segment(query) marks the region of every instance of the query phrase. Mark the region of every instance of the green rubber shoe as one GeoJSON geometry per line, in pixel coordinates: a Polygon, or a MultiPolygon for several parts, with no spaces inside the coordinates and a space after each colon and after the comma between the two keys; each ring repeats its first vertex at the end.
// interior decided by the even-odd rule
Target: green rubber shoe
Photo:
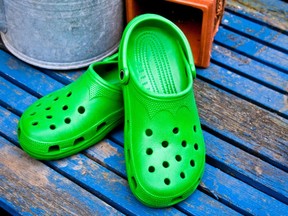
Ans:
{"type": "Polygon", "coordinates": [[[102,139],[116,126],[123,121],[123,97],[118,75],[118,60],[114,56],[99,62],[91,64],[85,73],[79,77],[76,81],[62,88],[43,97],[27,108],[21,117],[18,126],[18,136],[21,147],[31,156],[37,159],[44,160],[53,160],[69,156],[87,148],[98,142],[102,139]]]}
{"type": "Polygon", "coordinates": [[[178,203],[192,194],[199,184],[204,171],[205,159],[205,146],[197,109],[192,86],[196,73],[192,55],[187,39],[179,28],[168,20],[160,16],[151,14],[146,14],[137,17],[130,22],[124,31],[119,50],[119,76],[123,86],[125,119],[124,139],[126,166],[129,184],[134,195],[144,204],[151,207],[166,207],[178,203]]]}

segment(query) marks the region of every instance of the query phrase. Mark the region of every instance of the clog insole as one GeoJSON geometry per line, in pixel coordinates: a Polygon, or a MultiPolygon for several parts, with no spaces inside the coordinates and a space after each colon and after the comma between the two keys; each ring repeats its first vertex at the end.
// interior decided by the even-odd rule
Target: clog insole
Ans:
{"type": "Polygon", "coordinates": [[[118,76],[118,67],[113,64],[105,64],[101,65],[97,65],[97,69],[92,68],[94,69],[94,71],[96,70],[97,74],[104,80],[111,84],[118,85],[120,86],[120,82],[118,76]]]}
{"type": "Polygon", "coordinates": [[[138,79],[138,83],[145,89],[154,93],[161,94],[176,94],[184,90],[187,86],[187,77],[183,53],[182,49],[178,42],[172,34],[164,29],[155,27],[144,27],[146,26],[136,28],[131,36],[128,47],[128,68],[133,71],[135,78],[138,79]]]}

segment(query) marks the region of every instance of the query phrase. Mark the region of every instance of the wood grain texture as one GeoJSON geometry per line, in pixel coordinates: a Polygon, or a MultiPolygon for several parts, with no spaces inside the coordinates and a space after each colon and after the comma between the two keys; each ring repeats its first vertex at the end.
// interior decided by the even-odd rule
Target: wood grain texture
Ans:
{"type": "Polygon", "coordinates": [[[207,164],[206,169],[201,186],[205,190],[217,199],[221,201],[231,207],[232,207],[240,212],[245,215],[281,215],[285,216],[288,209],[287,205],[271,197],[266,194],[259,191],[237,179],[230,175],[228,175],[219,169],[216,169],[207,164]]]}
{"type": "MultiPolygon", "coordinates": [[[[218,66],[223,67],[224,74],[226,68],[226,73],[231,76],[233,73],[235,77],[238,75],[244,78],[250,79],[249,82],[253,81],[256,82],[253,86],[257,85],[257,83],[271,89],[279,92],[283,94],[288,94],[288,74],[279,71],[255,60],[251,59],[246,56],[237,53],[222,46],[218,45],[214,45],[212,55],[212,62],[218,66]]],[[[209,70],[198,69],[197,74],[201,76],[202,74],[205,75],[205,72],[209,70]]],[[[254,91],[259,94],[259,88],[253,88],[254,91]]],[[[249,95],[244,95],[245,89],[241,94],[249,98],[249,95]]]]}
{"type": "Polygon", "coordinates": [[[261,107],[263,107],[274,112],[283,117],[288,118],[287,95],[276,91],[247,78],[241,76],[233,71],[231,71],[215,64],[211,63],[209,70],[198,70],[198,77],[210,83],[212,83],[221,88],[233,93],[238,96],[254,103],[261,107]]]}
{"type": "Polygon", "coordinates": [[[228,29],[234,31],[239,34],[250,38],[258,41],[265,44],[265,45],[273,47],[284,52],[288,52],[288,46],[287,35],[283,34],[283,31],[279,30],[277,30],[271,26],[264,25],[256,22],[254,20],[244,18],[239,14],[228,10],[224,14],[222,25],[223,27],[228,29]]]}
{"type": "Polygon", "coordinates": [[[282,118],[255,105],[214,87],[200,80],[196,80],[194,87],[196,98],[198,104],[199,114],[201,118],[202,124],[210,130],[219,135],[223,139],[228,139],[236,145],[262,159],[263,159],[287,172],[288,168],[288,123],[287,119],[282,118]]]}
{"type": "MultiPolygon", "coordinates": [[[[215,214],[218,212],[228,215],[234,214],[236,213],[222,204],[224,203],[240,212],[244,214],[248,213],[253,214],[260,215],[266,212],[266,214],[271,214],[276,213],[274,208],[272,207],[277,206],[277,214],[282,215],[288,210],[288,206],[280,202],[274,198],[235,178],[229,175],[210,165],[206,164],[206,170],[200,186],[200,190],[193,194],[186,200],[178,204],[177,207],[183,209],[183,211],[188,212],[194,215],[202,215],[215,214]],[[206,195],[202,192],[203,190],[212,196],[213,198],[206,195]]],[[[126,176],[124,153],[123,147],[109,140],[106,140],[86,150],[85,154],[94,160],[101,164],[105,164],[108,169],[112,170],[122,176],[126,176]]],[[[233,160],[235,158],[235,154],[239,155],[237,161],[246,160],[251,163],[250,165],[255,166],[259,166],[259,170],[267,168],[267,170],[263,170],[261,174],[259,173],[254,178],[261,182],[260,178],[266,179],[268,182],[276,171],[267,175],[267,172],[272,171],[271,167],[265,165],[265,163],[251,159],[249,156],[243,157],[241,155],[246,153],[239,150],[232,154],[227,158],[222,156],[224,153],[228,154],[230,149],[226,149],[221,145],[214,147],[216,143],[210,141],[209,137],[205,133],[205,137],[207,148],[215,148],[215,151],[223,150],[214,156],[217,158],[223,158],[218,160],[227,162],[227,166],[232,163],[229,159],[233,160]]],[[[274,185],[275,189],[277,187],[285,190],[286,184],[287,174],[282,173],[282,180],[280,176],[278,180],[282,185],[274,185]]],[[[236,169],[241,170],[241,164],[239,167],[231,165],[231,169],[236,169]]],[[[245,171],[249,170],[253,173],[253,167],[250,169],[248,166],[245,171]]],[[[217,166],[227,171],[223,166],[217,166]]],[[[207,152],[208,156],[211,154],[211,151],[207,152]]]]}
{"type": "Polygon", "coordinates": [[[287,15],[288,7],[287,1],[283,0],[277,0],[273,1],[269,0],[256,0],[252,1],[248,0],[227,0],[227,6],[228,8],[243,14],[246,16],[251,17],[260,21],[266,24],[268,24],[276,27],[284,31],[287,31],[288,27],[288,19],[287,15]]]}
{"type": "Polygon", "coordinates": [[[279,200],[284,203],[288,204],[288,174],[280,169],[279,169],[244,151],[206,132],[203,133],[205,138],[207,149],[207,155],[209,163],[213,165],[235,177],[243,181],[252,186],[258,190],[263,192],[279,200]]]}
{"type": "Polygon", "coordinates": [[[1,137],[0,138],[0,180],[0,187],[1,201],[6,203],[5,205],[0,202],[0,206],[13,208],[18,214],[33,215],[121,215],[121,213],[69,180],[40,162],[31,158],[21,150],[1,137]]]}
{"type": "MultiPolygon", "coordinates": [[[[256,189],[255,194],[257,190],[261,191],[276,199],[280,200],[284,203],[288,204],[288,189],[288,176],[287,172],[281,170],[251,154],[234,146],[230,143],[224,141],[204,130],[204,137],[206,145],[206,154],[208,163],[241,180],[256,189]]],[[[116,130],[111,134],[110,138],[121,145],[123,142],[123,132],[120,130],[116,130]]],[[[113,169],[121,170],[122,161],[115,162],[112,159],[110,162],[113,169]]],[[[96,149],[91,155],[99,154],[95,151],[101,152],[102,146],[100,150],[96,145],[97,151],[96,149]]],[[[249,199],[250,202],[253,206],[253,199],[249,199]]],[[[259,202],[256,198],[255,203],[259,202]]],[[[258,207],[259,203],[254,205],[258,207]]],[[[231,199],[235,199],[232,196],[231,199]]]]}
{"type": "MultiPolygon", "coordinates": [[[[215,180],[214,185],[218,181],[217,185],[207,187],[205,182],[208,182],[216,176],[214,175],[206,175],[203,179],[203,185],[201,184],[208,193],[214,194],[214,186],[217,188],[224,188],[227,193],[219,192],[215,197],[220,200],[231,205],[243,213],[253,212],[255,208],[268,212],[274,213],[273,206],[279,206],[280,210],[279,214],[282,215],[286,210],[286,205],[276,200],[277,199],[287,204],[287,188],[288,176],[287,172],[282,171],[252,155],[220,139],[205,131],[204,132],[204,138],[206,143],[207,155],[207,159],[208,163],[222,170],[226,173],[229,173],[230,177],[226,174],[223,174],[226,180],[221,179],[215,180]],[[238,197],[246,197],[248,202],[242,200],[238,200],[238,197]],[[238,184],[239,191],[234,189],[236,188],[234,184],[238,184]],[[238,182],[232,177],[233,176],[242,181],[238,182]],[[259,207],[263,204],[263,200],[265,200],[265,206],[259,207]],[[268,193],[271,196],[267,196],[268,193]]],[[[118,143],[123,143],[123,136],[121,131],[117,129],[110,137],[118,143]]],[[[109,165],[116,169],[121,170],[122,160],[115,162],[115,156],[110,158],[109,165]]],[[[95,145],[96,150],[91,152],[92,155],[101,155],[102,150],[95,145]]],[[[118,148],[110,142],[108,143],[114,147],[112,148],[118,148]]],[[[216,169],[211,167],[205,169],[216,169]]],[[[90,153],[91,149],[88,150],[90,153]]]]}
{"type": "Polygon", "coordinates": [[[90,191],[95,195],[100,197],[108,203],[118,209],[122,212],[129,215],[139,214],[144,215],[178,215],[176,216],[184,215],[182,212],[173,207],[160,209],[156,209],[150,208],[140,203],[131,192],[129,187],[127,181],[113,172],[110,171],[102,165],[99,164],[82,154],[78,154],[59,161],[51,162],[50,166],[64,174],[75,182],[81,185],[90,191]]]}
{"type": "Polygon", "coordinates": [[[265,45],[265,44],[258,42],[229,30],[219,26],[219,30],[217,34],[214,39],[216,43],[229,48],[240,53],[245,55],[252,59],[256,59],[261,62],[267,65],[275,68],[286,73],[288,69],[288,64],[287,53],[281,51],[265,45]]]}
{"type": "Polygon", "coordinates": [[[40,69],[42,72],[50,76],[54,79],[66,85],[72,82],[78,78],[82,74],[87,70],[87,67],[84,67],[86,68],[76,70],[62,71],[49,70],[45,69],[40,69]]]}
{"type": "MultiPolygon", "coordinates": [[[[218,106],[224,105],[224,107],[218,109],[224,110],[222,111],[227,111],[227,107],[223,103],[223,101],[229,101],[229,104],[231,104],[238,107],[240,105],[234,102],[236,101],[240,101],[243,107],[243,103],[250,106],[251,104],[245,101],[238,99],[235,96],[231,95],[228,98],[226,93],[222,91],[218,90],[217,91],[211,86],[199,80],[197,80],[195,85],[197,88],[197,83],[201,83],[203,86],[200,85],[198,88],[202,90],[200,91],[199,92],[196,88],[196,94],[206,92],[206,96],[205,97],[201,96],[197,101],[201,103],[202,102],[209,101],[209,104],[211,109],[215,109],[214,108],[211,103],[212,102],[214,97],[210,98],[212,94],[214,96],[220,101],[216,101],[218,106]],[[233,100],[236,98],[237,100],[233,100]]],[[[4,110],[2,114],[6,116],[5,121],[6,122],[2,122],[4,126],[5,125],[9,125],[6,129],[4,128],[8,134],[5,135],[10,138],[14,137],[14,142],[17,142],[16,131],[17,121],[18,117],[14,117],[14,121],[13,118],[13,114],[10,113],[4,110]],[[15,129],[11,131],[11,128],[15,129]]],[[[106,158],[111,156],[111,151],[115,153],[115,149],[112,148],[102,147],[102,149],[105,149],[105,154],[104,152],[99,150],[100,153],[102,153],[102,159],[97,161],[100,164],[104,166],[108,166],[106,165],[108,164],[102,161],[106,158]]],[[[231,170],[237,170],[234,173],[241,172],[245,171],[242,166],[241,160],[239,158],[239,164],[234,167],[229,166],[231,170]]],[[[104,196],[107,197],[114,197],[108,192],[107,192],[109,187],[106,187],[107,191],[98,186],[98,190],[96,186],[95,187],[96,189],[95,193],[100,193],[99,191],[105,191],[100,194],[103,194],[108,193],[104,196]]],[[[121,163],[117,163],[110,167],[114,167],[113,172],[117,173],[117,164],[122,165],[122,169],[124,169],[124,160],[123,162],[124,156],[121,163]]],[[[24,108],[20,108],[24,105],[20,103],[14,103],[12,100],[12,104],[14,104],[13,108],[16,109],[22,110],[24,108]]],[[[86,182],[84,181],[80,181],[80,183],[86,185],[90,185],[90,180],[86,182]]],[[[69,171],[65,171],[66,174],[70,176],[72,171],[68,170],[69,171]]],[[[239,121],[239,118],[235,118],[235,115],[232,119],[237,122],[239,121]]],[[[129,212],[133,211],[130,209],[125,209],[125,211],[129,212]]],[[[246,179],[253,177],[253,175],[247,177],[244,175],[246,179]]],[[[207,108],[205,109],[209,108],[208,104],[206,105],[202,105],[207,108]]],[[[220,119],[226,118],[223,114],[220,119]]],[[[123,176],[123,171],[122,174],[118,171],[118,175],[120,173],[120,176],[123,176]]],[[[263,185],[263,180],[262,183],[261,182],[261,180],[259,184],[258,182],[258,186],[262,184],[263,185]]],[[[215,116],[213,112],[209,114],[213,116],[215,116]]],[[[207,121],[206,117],[208,116],[205,116],[201,118],[203,118],[207,121]]],[[[120,140],[120,141],[123,146],[123,140],[120,140]]],[[[55,170],[56,169],[60,168],[57,166],[55,166],[55,170]]],[[[261,110],[256,106],[255,106],[257,110],[261,110]]],[[[270,114],[271,116],[271,113],[270,113],[266,111],[266,114],[270,114]]],[[[231,117],[229,117],[228,121],[231,121],[231,117]]],[[[218,154],[219,158],[222,156],[218,154]]],[[[242,139],[241,135],[239,139],[242,139]]],[[[230,171],[230,174],[234,172],[230,171]]],[[[265,187],[271,187],[269,185],[265,187]]],[[[232,109],[230,109],[234,111],[236,110],[232,109]]],[[[274,116],[272,114],[271,118],[274,116]]],[[[251,162],[253,165],[253,160],[251,162]]],[[[76,177],[76,175],[78,174],[74,173],[76,177]]],[[[17,98],[15,97],[10,97],[13,98],[17,98]]],[[[263,178],[264,178],[265,181],[265,175],[263,178]]],[[[123,131],[120,132],[123,133],[123,131]]],[[[213,147],[213,145],[210,146],[213,147]]],[[[227,152],[229,152],[228,149],[227,152]]],[[[72,174],[71,179],[73,175],[72,174]]],[[[269,178],[269,176],[266,177],[269,178]]],[[[8,99],[7,102],[8,104],[8,99]]]]}
{"type": "MultiPolygon", "coordinates": [[[[61,174],[84,188],[111,205],[126,214],[135,214],[140,213],[143,215],[183,215],[182,212],[174,208],[159,209],[157,210],[144,206],[134,197],[129,188],[127,181],[120,176],[106,169],[104,163],[99,164],[80,153],[64,159],[56,161],[48,161],[47,164],[61,174]]],[[[0,106],[0,125],[7,125],[7,127],[0,127],[0,134],[18,146],[17,131],[17,124],[19,120],[19,117],[12,113],[6,110],[0,106]]],[[[29,156],[25,153],[22,154],[29,158],[29,156]]],[[[20,164],[22,159],[18,158],[20,164]]]]}
{"type": "Polygon", "coordinates": [[[20,87],[29,92],[35,96],[40,97],[45,95],[62,87],[63,85],[40,71],[23,62],[18,60],[18,59],[4,51],[0,50],[0,75],[4,78],[8,80],[12,83],[20,87]]]}
{"type": "Polygon", "coordinates": [[[7,109],[8,109],[19,115],[26,109],[27,109],[29,105],[30,105],[37,100],[37,98],[31,95],[17,86],[11,83],[5,79],[0,76],[0,87],[1,85],[0,92],[0,105],[1,105],[7,109]]]}
{"type": "Polygon", "coordinates": [[[86,69],[70,71],[53,71],[33,67],[15,58],[6,51],[0,51],[0,206],[14,215],[107,215],[111,214],[146,215],[214,215],[222,214],[229,215],[286,215],[288,211],[288,62],[288,50],[288,2],[279,0],[274,1],[264,0],[251,1],[245,0],[227,0],[226,12],[214,42],[210,67],[206,69],[197,68],[197,77],[194,84],[194,91],[203,128],[207,152],[206,168],[200,186],[189,198],[173,207],[165,209],[151,209],[138,202],[130,191],[127,181],[124,156],[123,124],[116,128],[103,141],[84,151],[71,157],[56,161],[40,162],[32,159],[20,149],[17,137],[17,126],[20,116],[29,105],[39,98],[76,80],[86,69]]]}
{"type": "MultiPolygon", "coordinates": [[[[120,146],[111,141],[107,139],[101,142],[94,146],[86,150],[85,153],[88,157],[107,167],[107,168],[111,170],[119,175],[126,177],[126,170],[124,156],[124,151],[123,146],[120,146]]],[[[177,204],[177,208],[178,208],[193,215],[199,215],[216,214],[217,212],[221,212],[227,215],[236,215],[237,213],[216,200],[208,196],[204,193],[198,190],[197,189],[197,193],[193,193],[190,197],[181,203],[177,204]]]]}

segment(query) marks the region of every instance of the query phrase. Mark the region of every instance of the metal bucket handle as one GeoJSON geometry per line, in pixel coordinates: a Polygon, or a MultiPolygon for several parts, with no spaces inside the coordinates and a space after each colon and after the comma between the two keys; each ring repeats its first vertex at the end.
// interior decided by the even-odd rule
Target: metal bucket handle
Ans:
{"type": "Polygon", "coordinates": [[[4,34],[7,30],[6,20],[4,6],[4,1],[2,0],[0,0],[0,32],[4,32],[4,34]]]}

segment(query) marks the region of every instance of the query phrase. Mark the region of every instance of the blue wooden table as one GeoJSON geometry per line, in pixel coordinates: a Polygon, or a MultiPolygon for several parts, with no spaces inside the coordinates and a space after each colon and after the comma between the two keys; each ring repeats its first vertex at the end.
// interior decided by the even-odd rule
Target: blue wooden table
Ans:
{"type": "Polygon", "coordinates": [[[34,160],[20,149],[17,137],[17,124],[22,113],[28,106],[39,98],[70,83],[82,74],[85,68],[81,71],[56,72],[33,67],[17,59],[4,50],[0,50],[0,207],[2,212],[14,215],[130,215],[231,215],[288,215],[288,30],[288,2],[282,0],[268,1],[228,0],[223,20],[214,42],[210,67],[206,69],[198,68],[194,88],[207,149],[207,162],[204,176],[198,189],[186,200],[170,208],[158,209],[151,209],[138,202],[131,193],[127,182],[123,149],[123,125],[112,131],[107,138],[87,150],[65,159],[45,162],[34,160]]]}

